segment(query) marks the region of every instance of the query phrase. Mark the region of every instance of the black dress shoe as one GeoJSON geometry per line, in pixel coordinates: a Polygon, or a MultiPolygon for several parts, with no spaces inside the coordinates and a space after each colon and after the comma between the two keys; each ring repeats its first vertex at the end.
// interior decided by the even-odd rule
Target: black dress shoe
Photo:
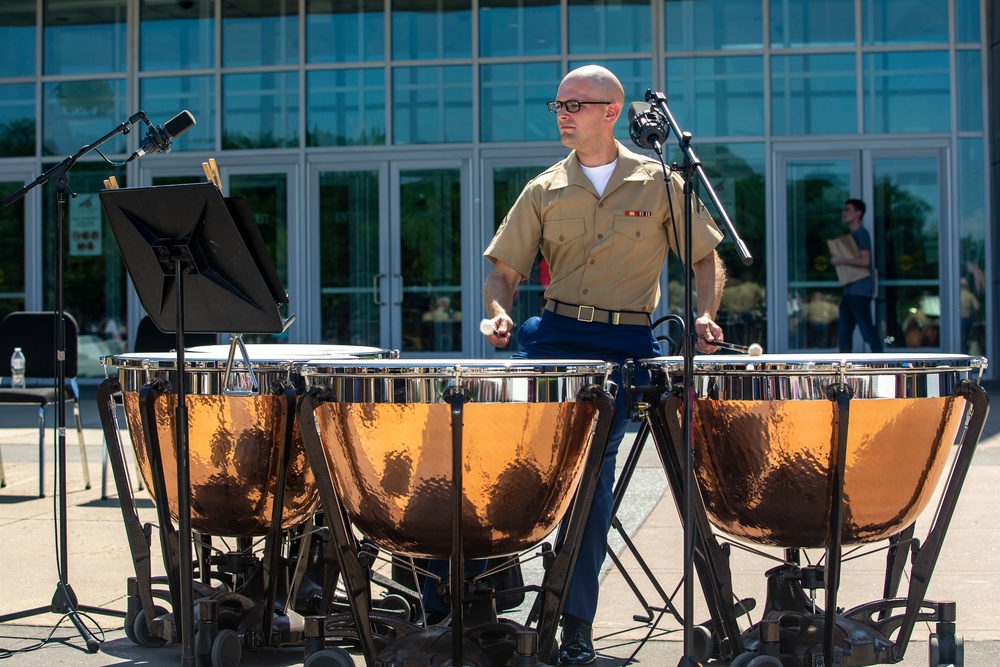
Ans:
{"type": "Polygon", "coordinates": [[[566,615],[563,619],[563,625],[558,660],[561,665],[587,665],[592,663],[597,659],[593,644],[591,624],[578,618],[566,615]]]}

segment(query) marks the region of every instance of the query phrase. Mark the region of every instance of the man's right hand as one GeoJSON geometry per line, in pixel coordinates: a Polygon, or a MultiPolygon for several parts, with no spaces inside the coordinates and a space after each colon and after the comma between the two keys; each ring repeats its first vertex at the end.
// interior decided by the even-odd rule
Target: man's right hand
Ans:
{"type": "Polygon", "coordinates": [[[486,336],[488,342],[495,347],[501,349],[506,347],[510,341],[511,334],[515,324],[505,312],[489,320],[493,323],[494,332],[486,336]]]}

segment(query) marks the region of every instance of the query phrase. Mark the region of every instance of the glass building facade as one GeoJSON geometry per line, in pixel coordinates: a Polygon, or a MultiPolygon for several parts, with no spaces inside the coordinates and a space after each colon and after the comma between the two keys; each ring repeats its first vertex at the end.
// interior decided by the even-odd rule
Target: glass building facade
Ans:
{"type": "MultiPolygon", "coordinates": [[[[628,102],[643,99],[648,89],[664,92],[680,130],[690,133],[709,180],[754,258],[744,267],[726,240],[721,251],[731,275],[718,319],[730,341],[762,344],[768,353],[834,352],[840,291],[826,241],[846,232],[839,214],[847,197],[864,199],[878,277],[875,314],[887,351],[989,353],[994,349],[992,99],[989,7],[980,0],[151,0],[7,0],[0,14],[0,194],[6,196],[142,110],[157,125],[188,109],[198,124],[173,141],[172,151],[113,166],[91,151],[72,167],[63,238],[56,239],[56,195],[50,182],[0,210],[0,312],[54,308],[56,243],[65,248],[64,302],[81,325],[83,374],[102,375],[97,357],[126,350],[142,311],[96,196],[112,174],[123,187],[205,181],[202,162],[217,159],[225,195],[247,198],[287,292],[296,323],[276,341],[394,347],[409,356],[508,356],[488,347],[478,331],[482,284],[490,268],[480,254],[525,181],[566,154],[546,105],[567,70],[589,62],[604,65],[620,76],[628,102]]],[[[547,276],[542,265],[517,292],[515,320],[538,313],[547,276]]],[[[663,274],[661,315],[680,310],[683,271],[674,261],[663,274]]],[[[141,124],[99,148],[110,160],[121,162],[137,148],[147,129],[141,124]]],[[[625,117],[618,124],[618,137],[632,148],[625,117]]]]}

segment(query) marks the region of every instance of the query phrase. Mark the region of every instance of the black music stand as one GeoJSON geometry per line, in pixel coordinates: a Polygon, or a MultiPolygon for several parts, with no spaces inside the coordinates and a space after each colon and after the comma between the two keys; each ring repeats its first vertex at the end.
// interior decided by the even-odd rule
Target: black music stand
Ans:
{"type": "Polygon", "coordinates": [[[194,667],[194,625],[188,427],[185,387],[184,333],[282,333],[293,320],[282,321],[278,308],[289,301],[248,206],[243,199],[225,198],[213,184],[178,185],[104,190],[99,195],[127,270],[143,306],[157,327],[166,332],[176,332],[178,380],[176,418],[176,446],[178,498],[178,561],[180,565],[179,633],[182,645],[182,665],[194,667]]]}

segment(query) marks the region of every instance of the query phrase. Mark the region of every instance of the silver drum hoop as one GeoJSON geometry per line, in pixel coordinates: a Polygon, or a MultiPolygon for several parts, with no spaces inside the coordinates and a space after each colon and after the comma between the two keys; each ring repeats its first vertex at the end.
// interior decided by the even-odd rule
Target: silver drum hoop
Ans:
{"type": "MultiPolygon", "coordinates": [[[[250,361],[250,367],[257,381],[257,393],[268,394],[273,383],[288,380],[298,387],[302,383],[299,369],[307,360],[324,359],[374,359],[398,356],[398,352],[362,346],[330,345],[299,345],[247,344],[246,348],[250,361]]],[[[237,350],[231,375],[226,377],[229,345],[195,347],[184,351],[185,392],[195,395],[221,395],[229,391],[252,392],[254,385],[245,363],[237,350]]],[[[107,374],[116,369],[123,392],[138,392],[146,383],[155,378],[163,378],[171,384],[171,393],[176,393],[178,360],[175,352],[133,353],[103,357],[101,361],[107,374]]]]}
{"type": "Polygon", "coordinates": [[[597,360],[533,360],[513,359],[498,361],[470,360],[423,360],[343,361],[310,360],[300,370],[307,388],[323,386],[332,392],[331,400],[346,403],[438,403],[445,400],[445,392],[456,387],[467,391],[469,401],[481,403],[531,402],[566,402],[575,400],[581,389],[595,384],[605,388],[616,364],[597,360]]]}
{"type": "MultiPolygon", "coordinates": [[[[847,384],[855,398],[866,399],[917,398],[950,396],[959,382],[966,380],[979,381],[987,366],[987,360],[982,357],[954,354],[768,354],[752,357],[741,355],[704,355],[695,357],[693,368],[694,397],[725,400],[828,400],[827,388],[835,384],[847,384]]],[[[635,361],[636,369],[648,372],[653,385],[662,389],[668,389],[683,382],[683,359],[676,357],[660,357],[635,361]]]]}

